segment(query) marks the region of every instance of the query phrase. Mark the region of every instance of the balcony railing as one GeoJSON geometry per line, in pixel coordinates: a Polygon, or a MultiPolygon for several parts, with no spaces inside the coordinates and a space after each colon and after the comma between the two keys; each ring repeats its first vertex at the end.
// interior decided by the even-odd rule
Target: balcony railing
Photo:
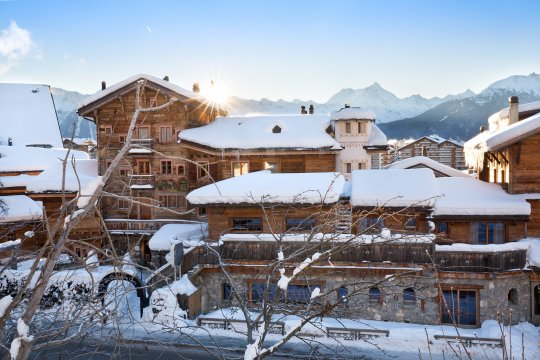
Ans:
{"type": "Polygon", "coordinates": [[[526,254],[527,250],[523,249],[516,249],[507,251],[487,252],[461,251],[435,251],[433,254],[433,260],[439,270],[445,271],[466,272],[497,272],[515,270],[520,270],[524,268],[526,264],[526,254]]]}
{"type": "Polygon", "coordinates": [[[130,178],[130,185],[131,189],[151,189],[154,187],[155,177],[154,175],[131,175],[130,178]]]}
{"type": "Polygon", "coordinates": [[[176,224],[189,223],[188,221],[175,219],[155,219],[149,220],[127,219],[104,219],[107,228],[110,233],[128,234],[153,234],[163,226],[167,224],[176,224]]]}
{"type": "Polygon", "coordinates": [[[152,139],[132,139],[130,144],[132,148],[143,148],[152,149],[154,140],[152,139]]]}

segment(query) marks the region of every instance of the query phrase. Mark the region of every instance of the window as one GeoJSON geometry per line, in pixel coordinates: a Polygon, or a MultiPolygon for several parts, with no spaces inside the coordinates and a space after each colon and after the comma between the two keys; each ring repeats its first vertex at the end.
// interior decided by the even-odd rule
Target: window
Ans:
{"type": "Polygon", "coordinates": [[[130,201],[126,199],[122,198],[121,197],[118,201],[118,209],[128,209],[130,205],[130,201]]]}
{"type": "Polygon", "coordinates": [[[161,206],[167,208],[184,208],[186,205],[184,196],[176,194],[160,194],[159,197],[159,201],[161,206]]]}
{"type": "Polygon", "coordinates": [[[369,301],[372,302],[380,302],[382,299],[382,295],[380,289],[377,287],[373,287],[369,289],[369,301]]]}
{"type": "Polygon", "coordinates": [[[233,162],[232,165],[232,172],[234,177],[238,176],[243,175],[248,173],[248,162],[233,162]]]}
{"type": "Polygon", "coordinates": [[[442,234],[448,234],[448,223],[446,222],[440,222],[436,224],[436,229],[437,233],[442,234]]]}
{"type": "Polygon", "coordinates": [[[361,233],[366,231],[371,232],[371,231],[375,232],[379,232],[384,226],[384,219],[376,216],[367,216],[363,218],[362,218],[359,223],[359,230],[361,233]]]}
{"type": "Polygon", "coordinates": [[[309,231],[315,228],[315,219],[311,218],[306,219],[300,218],[287,218],[286,221],[286,230],[297,231],[309,231]]]}
{"type": "Polygon", "coordinates": [[[126,140],[127,136],[123,135],[120,135],[119,138],[119,142],[123,144],[127,141],[126,140]]]}
{"type": "Polygon", "coordinates": [[[184,176],[186,172],[185,169],[185,165],[178,165],[177,168],[177,175],[182,176],[184,176]]]}
{"type": "Polygon", "coordinates": [[[138,127],[137,130],[138,139],[150,139],[150,128],[148,127],[138,127]]]}
{"type": "Polygon", "coordinates": [[[361,170],[365,170],[367,168],[366,163],[362,162],[359,162],[358,165],[358,169],[361,170]]]}
{"type": "Polygon", "coordinates": [[[226,283],[224,283],[223,286],[223,300],[227,301],[231,301],[232,299],[232,289],[230,284],[226,283]]]}
{"type": "Polygon", "coordinates": [[[233,218],[232,221],[232,229],[236,231],[257,231],[257,232],[262,230],[261,220],[258,218],[233,218]]]}
{"type": "Polygon", "coordinates": [[[351,124],[350,122],[346,122],[345,125],[345,133],[350,134],[351,132],[351,124]]]}
{"type": "Polygon", "coordinates": [[[508,302],[512,304],[517,305],[518,303],[518,293],[517,289],[513,288],[508,292],[508,302]]]}
{"type": "Polygon", "coordinates": [[[469,325],[477,325],[477,290],[457,290],[451,289],[449,290],[443,290],[441,308],[440,315],[441,313],[441,323],[446,324],[469,325]]]}
{"type": "Polygon", "coordinates": [[[173,133],[172,126],[160,126],[159,131],[160,129],[160,133],[159,138],[160,143],[168,143],[172,142],[173,138],[173,133]]]}
{"type": "Polygon", "coordinates": [[[368,125],[364,122],[358,122],[358,132],[359,134],[363,134],[367,132],[366,129],[367,128],[366,125],[368,125]]]}
{"type": "Polygon", "coordinates": [[[104,129],[106,135],[111,135],[113,132],[112,126],[105,126],[104,129]]]}
{"type": "Polygon", "coordinates": [[[352,164],[350,163],[345,163],[345,173],[350,174],[352,171],[352,164]]]}
{"type": "Polygon", "coordinates": [[[172,161],[168,160],[162,160],[161,163],[161,174],[164,175],[172,175],[172,161]]]}
{"type": "Polygon", "coordinates": [[[122,176],[130,176],[131,172],[131,169],[127,168],[120,168],[119,171],[119,175],[122,176]]]}
{"type": "Polygon", "coordinates": [[[348,302],[348,291],[347,287],[343,286],[337,290],[338,300],[340,300],[344,304],[348,302]]]}
{"type": "Polygon", "coordinates": [[[209,173],[209,163],[207,162],[198,162],[197,171],[197,176],[199,179],[208,177],[209,173]]]}
{"type": "Polygon", "coordinates": [[[82,258],[86,258],[87,256],[87,249],[83,247],[79,246],[75,246],[74,245],[73,250],[77,256],[77,257],[82,258]]]}
{"type": "Polygon", "coordinates": [[[150,161],[148,160],[138,160],[137,163],[137,174],[140,175],[150,175],[150,161]]]}
{"type": "Polygon", "coordinates": [[[534,315],[540,315],[540,285],[536,285],[533,290],[533,311],[534,315]]]}
{"type": "MultiPolygon", "coordinates": [[[[303,304],[305,303],[309,303],[311,299],[311,292],[317,287],[321,288],[320,285],[288,284],[286,292],[281,293],[280,301],[303,304]]],[[[271,284],[267,287],[265,283],[252,283],[250,291],[251,301],[255,303],[262,303],[265,298],[269,300],[275,299],[278,288],[276,284],[271,284]]]]}
{"type": "Polygon", "coordinates": [[[404,227],[406,229],[412,230],[416,230],[417,226],[417,224],[416,217],[408,217],[405,222],[404,227]]]}
{"type": "Polygon", "coordinates": [[[406,288],[403,292],[403,302],[414,303],[416,300],[415,294],[415,290],[412,288],[406,288]]]}
{"type": "Polygon", "coordinates": [[[207,214],[207,208],[203,207],[199,207],[198,210],[198,215],[201,216],[206,216],[207,214]]]}
{"type": "Polygon", "coordinates": [[[279,172],[279,168],[278,167],[279,165],[277,161],[265,161],[264,165],[264,169],[266,170],[270,170],[272,173],[276,173],[279,172]]]}
{"type": "Polygon", "coordinates": [[[472,232],[471,243],[476,244],[500,244],[504,243],[505,237],[505,232],[504,223],[481,222],[471,223],[472,228],[472,232]]]}

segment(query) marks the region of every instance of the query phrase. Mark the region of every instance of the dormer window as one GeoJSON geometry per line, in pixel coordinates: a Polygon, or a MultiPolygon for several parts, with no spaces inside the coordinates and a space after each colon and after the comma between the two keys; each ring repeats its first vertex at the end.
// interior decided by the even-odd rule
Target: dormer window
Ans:
{"type": "Polygon", "coordinates": [[[277,125],[276,124],[272,130],[273,133],[281,133],[281,129],[282,131],[281,127],[280,127],[277,125]]]}

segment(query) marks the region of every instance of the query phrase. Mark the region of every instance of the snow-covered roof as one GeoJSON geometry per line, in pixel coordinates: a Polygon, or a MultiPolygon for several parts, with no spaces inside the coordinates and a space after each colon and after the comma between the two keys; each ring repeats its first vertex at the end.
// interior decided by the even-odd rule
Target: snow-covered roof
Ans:
{"type": "Polygon", "coordinates": [[[437,186],[436,186],[434,173],[429,169],[389,169],[387,170],[356,170],[352,172],[352,188],[350,200],[352,206],[356,206],[377,207],[375,206],[396,207],[423,206],[432,206],[435,202],[435,198],[439,193],[437,186]]]}
{"type": "Polygon", "coordinates": [[[43,212],[42,207],[29,197],[24,195],[14,195],[10,196],[0,196],[0,201],[4,201],[7,206],[7,213],[0,213],[0,223],[15,222],[24,221],[41,220],[43,217],[43,212]]]}
{"type": "Polygon", "coordinates": [[[0,145],[7,145],[10,137],[14,146],[23,146],[35,144],[49,145],[53,147],[62,147],[62,140],[55,108],[49,85],[22,84],[8,83],[0,83],[0,145]]]}
{"type": "MultiPolygon", "coordinates": [[[[507,107],[493,114],[488,118],[488,122],[489,124],[493,124],[498,122],[509,117],[509,107],[507,107]]],[[[540,101],[536,101],[536,102],[527,103],[518,105],[518,111],[519,113],[538,110],[539,112],[540,110],[540,101]]]]}
{"type": "Polygon", "coordinates": [[[187,223],[185,224],[168,224],[163,226],[153,235],[149,241],[149,246],[151,250],[158,251],[171,251],[171,245],[181,242],[183,243],[185,247],[189,247],[197,245],[206,235],[208,227],[206,223],[187,223]]]}
{"type": "MultiPolygon", "coordinates": [[[[28,175],[24,174],[16,176],[10,176],[0,177],[0,182],[2,182],[4,187],[25,186],[27,191],[38,193],[51,191],[52,192],[57,192],[62,190],[62,157],[42,156],[46,161],[37,165],[45,169],[38,175],[28,175]]],[[[79,181],[82,189],[87,187],[89,183],[96,179],[98,175],[97,160],[89,159],[87,153],[79,152],[86,155],[86,158],[76,158],[75,163],[75,171],[70,162],[66,168],[65,190],[71,192],[75,192],[79,190],[79,181]]],[[[40,156],[46,152],[51,151],[51,149],[38,149],[43,151],[34,153],[40,156]]],[[[46,155],[52,155],[56,152],[52,151],[52,153],[46,155]]],[[[0,158],[0,166],[3,159],[4,158],[0,158]]],[[[19,160],[23,162],[24,159],[19,160]]],[[[23,163],[22,165],[27,166],[23,163]]]]}
{"type": "Polygon", "coordinates": [[[492,131],[485,131],[479,134],[465,143],[465,160],[468,165],[481,168],[483,164],[483,153],[490,151],[495,151],[517,142],[527,137],[540,132],[540,112],[526,119],[519,121],[501,129],[492,131]]]}
{"type": "Polygon", "coordinates": [[[423,139],[426,139],[431,141],[439,145],[445,142],[449,142],[457,146],[462,147],[464,146],[463,142],[451,139],[447,139],[439,136],[435,134],[431,134],[433,135],[424,136],[415,140],[411,141],[409,141],[403,146],[396,150],[398,151],[406,147],[423,139]]]}
{"type": "Polygon", "coordinates": [[[376,116],[375,112],[371,110],[366,108],[356,107],[347,107],[339,110],[340,111],[335,111],[330,114],[330,118],[332,121],[343,120],[355,119],[360,120],[375,120],[376,116]]]}
{"type": "Polygon", "coordinates": [[[85,99],[80,105],[79,103],[79,108],[84,107],[108,95],[141,79],[147,80],[172,91],[188,98],[195,99],[203,100],[203,97],[199,94],[183,88],[174,84],[170,82],[150,75],[144,74],[137,74],[104,89],[99,91],[85,99]]]}
{"type": "MultiPolygon", "coordinates": [[[[64,159],[68,150],[63,148],[54,148],[48,149],[36,147],[12,146],[0,145],[0,172],[23,171],[30,171],[43,170],[58,162],[58,159],[64,159]]],[[[76,159],[89,159],[89,154],[85,152],[72,150],[70,153],[70,158],[73,157],[76,159]]]]}
{"type": "Polygon", "coordinates": [[[488,216],[502,216],[515,215],[529,216],[531,211],[530,204],[520,196],[511,195],[507,193],[497,184],[488,183],[475,179],[467,177],[440,177],[435,180],[437,184],[441,196],[436,199],[433,215],[438,216],[444,215],[451,216],[471,216],[475,215],[488,216]]]}
{"type": "Polygon", "coordinates": [[[338,201],[342,193],[345,182],[343,175],[331,172],[313,173],[273,173],[265,170],[223,180],[216,183],[204,186],[189,193],[186,199],[192,204],[243,204],[274,203],[301,204],[334,203],[338,201]]]}
{"type": "Polygon", "coordinates": [[[388,141],[386,136],[378,126],[374,124],[372,124],[371,129],[371,134],[366,145],[371,146],[384,146],[388,145],[388,141]]]}
{"type": "Polygon", "coordinates": [[[447,176],[452,177],[468,177],[468,175],[460,171],[448,166],[438,162],[428,157],[420,156],[415,156],[394,162],[384,167],[386,169],[408,169],[417,167],[422,166],[429,168],[447,176]]]}
{"type": "Polygon", "coordinates": [[[341,150],[341,145],[326,132],[329,122],[329,115],[270,115],[268,116],[218,117],[214,122],[201,127],[184,130],[179,133],[179,140],[191,142],[217,149],[263,149],[274,148],[295,150],[328,148],[341,150]]]}

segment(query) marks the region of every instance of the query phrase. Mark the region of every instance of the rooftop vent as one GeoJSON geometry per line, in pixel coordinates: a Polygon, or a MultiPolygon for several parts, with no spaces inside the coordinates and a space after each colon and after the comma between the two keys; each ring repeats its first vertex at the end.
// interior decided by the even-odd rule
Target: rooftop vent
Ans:
{"type": "Polygon", "coordinates": [[[280,127],[277,125],[273,127],[272,132],[275,133],[281,133],[281,129],[282,131],[281,127],[280,127]]]}
{"type": "Polygon", "coordinates": [[[106,83],[107,82],[103,81],[102,80],[101,85],[102,90],[105,90],[106,88],[106,83]]]}

